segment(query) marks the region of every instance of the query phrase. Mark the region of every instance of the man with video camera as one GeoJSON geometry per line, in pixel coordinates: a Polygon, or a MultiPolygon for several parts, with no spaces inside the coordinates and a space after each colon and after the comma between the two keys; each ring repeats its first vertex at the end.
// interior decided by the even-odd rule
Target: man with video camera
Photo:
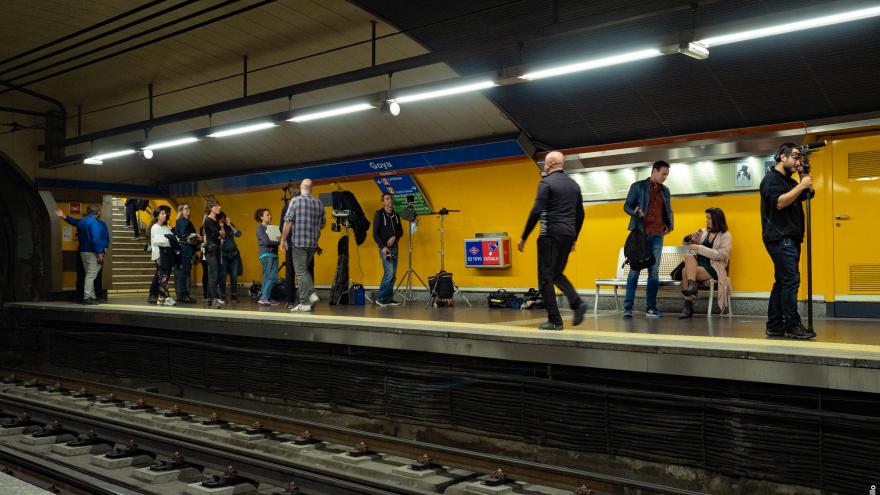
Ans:
{"type": "Polygon", "coordinates": [[[403,229],[400,217],[393,209],[393,194],[386,192],[382,194],[383,207],[376,211],[373,222],[373,237],[378,246],[380,258],[383,266],[383,274],[375,304],[382,307],[391,306],[398,306],[401,304],[393,299],[393,285],[396,278],[396,272],[398,261],[398,244],[403,234],[403,229]]]}
{"type": "Polygon", "coordinates": [[[797,295],[800,283],[799,263],[805,227],[805,218],[801,203],[815,195],[812,186],[812,177],[803,170],[803,149],[794,143],[783,143],[774,157],[776,165],[768,169],[760,184],[762,233],[764,245],[774,264],[775,278],[768,306],[768,320],[766,324],[766,336],[771,337],[786,337],[800,339],[812,339],[817,334],[803,325],[797,306],[797,295]],[[800,183],[791,177],[795,172],[799,173],[800,183]]]}

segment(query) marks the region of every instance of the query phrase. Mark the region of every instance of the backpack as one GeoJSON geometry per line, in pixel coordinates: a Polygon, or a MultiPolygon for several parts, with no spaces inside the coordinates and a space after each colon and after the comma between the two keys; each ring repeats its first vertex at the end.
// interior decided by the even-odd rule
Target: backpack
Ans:
{"type": "Polygon", "coordinates": [[[541,294],[538,290],[534,288],[530,288],[524,296],[523,298],[523,302],[520,307],[520,309],[546,309],[546,305],[541,294]]]}
{"type": "Polygon", "coordinates": [[[491,308],[510,308],[512,303],[516,296],[508,292],[504,289],[500,289],[489,294],[488,299],[488,306],[491,308]]]}
{"type": "Polygon", "coordinates": [[[455,288],[451,272],[441,271],[432,277],[428,277],[428,284],[431,296],[440,299],[450,299],[453,297],[455,288]]]}
{"type": "Polygon", "coordinates": [[[640,271],[654,265],[656,261],[652,251],[648,246],[647,235],[638,223],[635,228],[630,232],[625,242],[624,251],[625,260],[621,268],[628,263],[631,271],[640,271]]]}

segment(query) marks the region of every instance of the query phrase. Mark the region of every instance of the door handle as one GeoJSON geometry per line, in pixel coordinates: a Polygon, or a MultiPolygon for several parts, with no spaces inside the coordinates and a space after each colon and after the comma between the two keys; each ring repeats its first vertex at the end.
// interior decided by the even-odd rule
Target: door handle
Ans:
{"type": "Polygon", "coordinates": [[[837,220],[848,220],[851,218],[847,215],[836,215],[835,218],[837,220]]]}

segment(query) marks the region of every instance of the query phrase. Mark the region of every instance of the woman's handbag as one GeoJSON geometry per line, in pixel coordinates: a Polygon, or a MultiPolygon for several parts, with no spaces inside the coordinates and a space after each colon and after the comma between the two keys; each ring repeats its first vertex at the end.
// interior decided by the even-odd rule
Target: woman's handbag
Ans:
{"type": "Polygon", "coordinates": [[[681,281],[683,277],[683,271],[685,264],[684,260],[674,268],[670,274],[671,280],[677,280],[681,281]]]}

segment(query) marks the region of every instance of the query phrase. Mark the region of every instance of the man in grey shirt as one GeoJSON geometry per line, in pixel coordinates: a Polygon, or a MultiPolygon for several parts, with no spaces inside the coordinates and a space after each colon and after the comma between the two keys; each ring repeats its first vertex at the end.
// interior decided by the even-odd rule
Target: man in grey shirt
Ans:
{"type": "Polygon", "coordinates": [[[325,227],[326,219],[324,207],[321,201],[311,196],[312,184],[311,179],[304,179],[300,185],[300,195],[292,199],[285,214],[285,221],[281,238],[285,240],[281,244],[282,249],[287,251],[287,242],[288,236],[292,230],[292,251],[294,269],[298,280],[300,301],[298,305],[289,310],[293,312],[312,312],[312,306],[320,300],[314,289],[314,282],[308,271],[308,267],[314,257],[321,231],[325,227]]]}

